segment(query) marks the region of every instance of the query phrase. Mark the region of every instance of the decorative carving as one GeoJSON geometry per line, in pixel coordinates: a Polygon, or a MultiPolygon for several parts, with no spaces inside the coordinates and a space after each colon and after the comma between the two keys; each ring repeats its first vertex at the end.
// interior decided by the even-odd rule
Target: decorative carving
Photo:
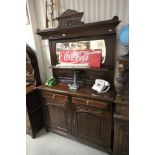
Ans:
{"type": "Polygon", "coordinates": [[[79,14],[82,14],[81,17],[83,14],[83,12],[81,13],[77,12],[79,11],[69,9],[67,10],[61,14],[58,18],[62,18],[70,16],[75,16],[75,15],[79,16],[79,14]]]}
{"type": "Polygon", "coordinates": [[[76,105],[76,112],[86,112],[94,114],[100,117],[102,117],[102,111],[88,106],[80,105],[76,105]]]}
{"type": "Polygon", "coordinates": [[[67,10],[60,15],[60,16],[56,18],[58,21],[58,28],[66,28],[75,26],[84,24],[85,23],[81,21],[81,20],[83,16],[83,12],[76,12],[78,11],[67,9],[69,10],[67,10]]]}
{"type": "Polygon", "coordinates": [[[43,102],[47,105],[55,105],[63,108],[66,109],[66,102],[65,101],[61,101],[54,98],[42,98],[43,102]]]}

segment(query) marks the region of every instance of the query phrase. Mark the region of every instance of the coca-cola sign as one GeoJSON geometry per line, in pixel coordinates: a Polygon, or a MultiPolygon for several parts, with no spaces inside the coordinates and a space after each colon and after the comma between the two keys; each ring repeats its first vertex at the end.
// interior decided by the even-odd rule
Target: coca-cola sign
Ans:
{"type": "Polygon", "coordinates": [[[90,64],[91,66],[90,62],[94,62],[94,59],[96,63],[99,64],[100,64],[101,60],[101,49],[96,49],[94,50],[65,50],[59,51],[59,63],[64,63],[79,64],[90,64]]]}

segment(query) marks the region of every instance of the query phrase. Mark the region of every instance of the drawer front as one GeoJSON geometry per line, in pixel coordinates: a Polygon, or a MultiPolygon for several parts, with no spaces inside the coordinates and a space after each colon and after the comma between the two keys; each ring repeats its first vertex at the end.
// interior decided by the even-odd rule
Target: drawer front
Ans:
{"type": "Polygon", "coordinates": [[[72,103],[75,104],[80,104],[89,106],[98,108],[103,109],[107,109],[108,107],[108,103],[106,102],[97,101],[93,100],[85,99],[73,97],[72,99],[72,103]]]}
{"type": "Polygon", "coordinates": [[[42,100],[44,104],[48,105],[52,105],[59,106],[66,109],[67,105],[66,105],[68,102],[68,96],[56,94],[54,93],[43,91],[41,93],[42,100]]]}
{"type": "Polygon", "coordinates": [[[42,97],[55,99],[63,101],[68,101],[68,96],[62,95],[57,94],[45,91],[42,91],[41,94],[42,97]]]}

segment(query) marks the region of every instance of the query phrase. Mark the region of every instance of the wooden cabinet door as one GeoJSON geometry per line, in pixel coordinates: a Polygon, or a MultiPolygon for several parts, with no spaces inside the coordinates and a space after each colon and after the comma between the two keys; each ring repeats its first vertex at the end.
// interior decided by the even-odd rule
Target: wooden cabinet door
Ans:
{"type": "Polygon", "coordinates": [[[74,133],[78,138],[83,139],[96,144],[99,145],[103,146],[106,148],[111,149],[111,116],[109,111],[108,110],[108,103],[106,103],[98,101],[88,100],[74,97],[73,99],[72,97],[73,115],[73,119],[74,133]]]}
{"type": "Polygon", "coordinates": [[[51,129],[62,134],[65,133],[70,133],[71,129],[70,124],[70,118],[68,102],[68,96],[56,94],[51,93],[47,92],[42,92],[42,97],[44,109],[44,114],[46,118],[45,119],[46,127],[51,129]]]}

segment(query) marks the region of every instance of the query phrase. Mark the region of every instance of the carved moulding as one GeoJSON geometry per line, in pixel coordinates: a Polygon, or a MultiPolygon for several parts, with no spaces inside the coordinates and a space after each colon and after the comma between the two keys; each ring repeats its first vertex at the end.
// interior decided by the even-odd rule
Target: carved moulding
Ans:
{"type": "Polygon", "coordinates": [[[53,98],[42,98],[43,102],[47,105],[49,106],[52,105],[62,107],[64,109],[66,109],[66,102],[65,101],[61,101],[53,98]]]}
{"type": "Polygon", "coordinates": [[[60,16],[56,18],[58,21],[58,27],[61,28],[65,28],[72,27],[77,25],[81,25],[85,23],[81,21],[81,20],[83,16],[83,12],[76,12],[78,11],[67,9],[69,10],[67,10],[60,15],[60,16]]]}
{"type": "Polygon", "coordinates": [[[95,109],[91,107],[87,106],[80,105],[76,105],[76,112],[86,112],[94,114],[100,117],[102,117],[102,110],[95,109]]]}

